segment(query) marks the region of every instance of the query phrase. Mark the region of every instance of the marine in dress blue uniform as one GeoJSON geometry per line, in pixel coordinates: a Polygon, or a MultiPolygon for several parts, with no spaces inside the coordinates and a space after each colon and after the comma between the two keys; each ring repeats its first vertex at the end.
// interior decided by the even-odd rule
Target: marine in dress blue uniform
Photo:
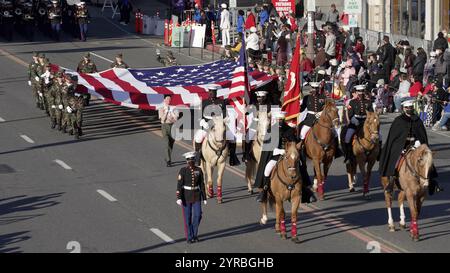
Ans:
{"type": "Polygon", "coordinates": [[[195,166],[195,162],[196,152],[189,152],[182,155],[187,159],[188,166],[184,167],[179,171],[176,196],[177,194],[177,204],[182,206],[183,214],[183,218],[187,243],[194,243],[199,241],[198,236],[198,230],[200,222],[202,218],[202,213],[201,202],[207,203],[204,181],[204,176],[201,168],[195,166]]]}

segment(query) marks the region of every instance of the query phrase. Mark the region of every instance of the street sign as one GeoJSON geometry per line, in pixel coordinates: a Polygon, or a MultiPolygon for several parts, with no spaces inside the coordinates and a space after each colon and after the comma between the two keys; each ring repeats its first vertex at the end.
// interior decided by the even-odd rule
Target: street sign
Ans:
{"type": "Polygon", "coordinates": [[[351,27],[356,27],[354,28],[358,27],[358,16],[354,14],[349,14],[349,22],[348,26],[351,27]]]}
{"type": "Polygon", "coordinates": [[[316,10],[316,1],[314,0],[307,0],[307,10],[308,12],[312,11],[310,12],[315,12],[316,10]]]}
{"type": "Polygon", "coordinates": [[[237,1],[235,0],[229,0],[229,7],[232,8],[236,8],[237,6],[237,1]]]}
{"type": "Polygon", "coordinates": [[[313,34],[314,32],[314,26],[315,22],[313,18],[313,14],[312,12],[308,12],[308,34],[313,34]]]}
{"type": "Polygon", "coordinates": [[[348,14],[361,14],[362,12],[362,1],[360,0],[345,0],[344,5],[344,12],[348,14]]]}
{"type": "Polygon", "coordinates": [[[280,16],[284,14],[286,15],[291,13],[295,13],[295,0],[272,0],[272,2],[276,10],[280,16]]]}

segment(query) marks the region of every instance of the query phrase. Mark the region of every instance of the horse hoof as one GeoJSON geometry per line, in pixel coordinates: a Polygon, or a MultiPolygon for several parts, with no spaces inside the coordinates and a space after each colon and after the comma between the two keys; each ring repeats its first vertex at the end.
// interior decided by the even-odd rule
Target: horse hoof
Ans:
{"type": "Polygon", "coordinates": [[[300,243],[300,239],[299,241],[298,237],[292,237],[291,240],[292,242],[297,244],[300,243]]]}
{"type": "Polygon", "coordinates": [[[396,230],[395,231],[395,226],[389,226],[389,232],[395,232],[396,230]]]}
{"type": "Polygon", "coordinates": [[[370,195],[366,194],[363,194],[363,198],[366,200],[371,200],[371,199],[370,195]]]}
{"type": "Polygon", "coordinates": [[[281,239],[286,240],[287,238],[286,234],[280,234],[281,238],[281,239]]]}
{"type": "Polygon", "coordinates": [[[277,231],[277,229],[275,232],[276,234],[281,236],[281,231],[277,231]]]}
{"type": "Polygon", "coordinates": [[[414,242],[416,242],[420,241],[419,235],[412,235],[412,237],[411,237],[414,242]]]}
{"type": "Polygon", "coordinates": [[[402,230],[405,230],[407,228],[406,224],[401,224],[399,225],[402,230]]]}
{"type": "Polygon", "coordinates": [[[355,190],[356,189],[352,188],[348,191],[351,193],[355,192],[355,190]]]}
{"type": "Polygon", "coordinates": [[[253,195],[254,191],[253,193],[253,190],[248,190],[248,194],[251,195],[253,195]]]}
{"type": "Polygon", "coordinates": [[[217,199],[217,203],[220,204],[222,204],[223,200],[222,202],[222,199],[217,199]]]}

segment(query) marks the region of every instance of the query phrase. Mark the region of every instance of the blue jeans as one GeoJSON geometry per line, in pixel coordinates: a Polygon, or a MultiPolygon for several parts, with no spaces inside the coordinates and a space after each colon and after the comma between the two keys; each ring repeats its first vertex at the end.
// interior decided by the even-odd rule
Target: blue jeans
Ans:
{"type": "Polygon", "coordinates": [[[51,25],[52,33],[55,39],[58,40],[59,40],[59,35],[61,27],[61,24],[59,23],[52,23],[51,25]]]}
{"type": "Polygon", "coordinates": [[[80,23],[79,26],[80,32],[80,36],[81,40],[86,41],[88,28],[88,24],[86,23],[80,23]]]}
{"type": "Polygon", "coordinates": [[[450,112],[445,112],[441,119],[439,123],[439,125],[442,129],[443,126],[446,126],[447,123],[450,118],[450,112]]]}
{"type": "Polygon", "coordinates": [[[185,229],[188,241],[193,239],[197,237],[198,235],[198,229],[202,216],[201,201],[196,202],[188,204],[183,204],[183,209],[184,219],[185,229]]]}

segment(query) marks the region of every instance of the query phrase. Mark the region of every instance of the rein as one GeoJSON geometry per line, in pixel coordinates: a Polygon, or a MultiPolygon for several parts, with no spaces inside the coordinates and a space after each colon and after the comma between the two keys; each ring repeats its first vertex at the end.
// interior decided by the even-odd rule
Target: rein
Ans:
{"type": "MultiPolygon", "coordinates": [[[[311,131],[314,139],[322,148],[325,152],[329,149],[333,142],[333,139],[331,139],[329,143],[322,143],[314,131],[315,126],[314,125],[311,131]]],[[[331,131],[333,130],[333,128],[332,126],[330,127],[320,124],[320,118],[316,124],[331,131]]],[[[325,113],[326,117],[330,120],[331,124],[333,121],[329,115],[328,112],[325,112],[325,113]]],[[[325,111],[325,109],[323,110],[325,111]]]]}
{"type": "MultiPolygon", "coordinates": [[[[282,179],[279,173],[279,169],[277,165],[276,171],[275,173],[280,182],[284,185],[289,192],[289,202],[291,198],[291,193],[293,189],[294,189],[296,184],[300,182],[299,175],[299,173],[297,172],[295,177],[290,177],[290,183],[288,183],[282,179]]],[[[289,177],[286,174],[284,166],[284,161],[283,163],[284,157],[281,157],[279,161],[280,164],[282,164],[283,174],[285,177],[289,177]]],[[[295,165],[296,171],[297,171],[297,166],[298,164],[295,165]]],[[[294,162],[297,163],[298,159],[294,162]]]]}
{"type": "Polygon", "coordinates": [[[409,150],[405,156],[405,162],[407,170],[411,173],[413,177],[419,181],[420,184],[422,182],[424,185],[427,181],[428,183],[429,178],[427,177],[425,177],[417,173],[411,166],[408,160],[408,154],[410,154],[412,150],[409,150]]]}
{"type": "Polygon", "coordinates": [[[224,140],[220,143],[222,144],[220,148],[214,148],[211,143],[210,140],[210,139],[208,136],[207,142],[208,146],[214,151],[217,157],[216,161],[214,165],[215,167],[218,163],[218,161],[223,154],[223,151],[227,148],[226,141],[227,140],[224,140]]]}

